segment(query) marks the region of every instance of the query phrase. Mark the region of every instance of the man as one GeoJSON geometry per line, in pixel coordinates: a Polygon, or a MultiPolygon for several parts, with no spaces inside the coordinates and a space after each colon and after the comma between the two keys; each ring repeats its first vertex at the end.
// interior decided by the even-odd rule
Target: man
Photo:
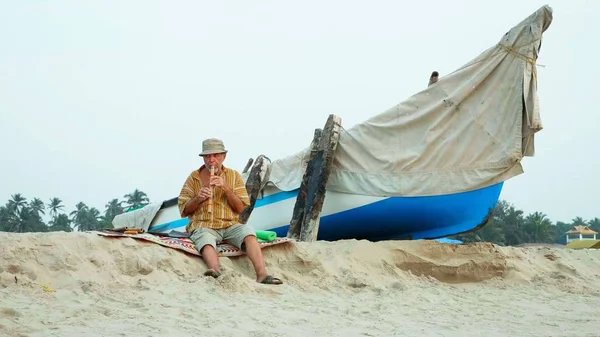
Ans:
{"type": "Polygon", "coordinates": [[[203,141],[201,156],[205,162],[198,170],[194,170],[187,178],[181,190],[178,200],[179,211],[182,217],[189,217],[189,222],[185,230],[191,234],[190,238],[194,243],[208,267],[204,275],[218,278],[221,274],[216,247],[218,243],[225,241],[245,252],[255,268],[257,282],[268,284],[282,284],[281,280],[273,277],[267,273],[261,250],[258,243],[254,229],[246,224],[240,224],[239,215],[249,203],[249,197],[240,173],[223,165],[227,152],[222,141],[218,139],[211,138],[203,141]],[[212,217],[209,211],[209,205],[212,196],[212,217]],[[210,166],[215,169],[214,176],[210,175],[210,166]]]}

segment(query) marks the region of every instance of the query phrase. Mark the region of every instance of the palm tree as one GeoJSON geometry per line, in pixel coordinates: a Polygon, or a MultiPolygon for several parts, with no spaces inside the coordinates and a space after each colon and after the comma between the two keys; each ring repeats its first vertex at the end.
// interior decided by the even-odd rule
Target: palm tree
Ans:
{"type": "Polygon", "coordinates": [[[11,226],[11,219],[13,215],[12,213],[7,206],[0,206],[0,231],[9,231],[11,226]]]}
{"type": "Polygon", "coordinates": [[[600,232],[600,219],[597,217],[596,217],[593,219],[588,221],[589,228],[595,231],[600,232]]]}
{"type": "Polygon", "coordinates": [[[502,230],[502,224],[492,219],[491,221],[478,231],[475,233],[479,239],[478,241],[490,242],[501,245],[505,245],[506,239],[504,234],[502,230]]]}
{"type": "Polygon", "coordinates": [[[573,219],[572,222],[571,226],[587,226],[588,224],[584,221],[582,217],[577,217],[573,219]]]}
{"type": "Polygon", "coordinates": [[[39,217],[41,213],[42,214],[45,215],[45,206],[42,200],[38,198],[34,198],[29,204],[29,206],[31,209],[32,213],[39,217]]]}
{"type": "Polygon", "coordinates": [[[29,207],[21,207],[18,212],[16,221],[13,222],[11,227],[8,231],[20,233],[31,232],[44,231],[35,215],[29,207]]]}
{"type": "Polygon", "coordinates": [[[149,204],[149,199],[146,194],[146,193],[141,191],[137,189],[136,188],[133,192],[128,194],[124,195],[125,201],[128,208],[128,210],[136,209],[145,206],[149,204]]]}
{"type": "Polygon", "coordinates": [[[88,208],[86,204],[82,202],[80,202],[75,206],[76,210],[72,211],[70,214],[72,218],[71,219],[72,222],[75,228],[79,229],[80,231],[82,227],[85,227],[85,223],[86,221],[88,208]]]}
{"type": "Polygon", "coordinates": [[[53,219],[57,216],[59,211],[64,209],[64,205],[62,205],[62,200],[59,198],[55,197],[50,199],[50,201],[47,206],[50,211],[50,215],[53,219]]]}
{"type": "Polygon", "coordinates": [[[506,215],[505,221],[507,225],[506,229],[507,235],[507,245],[517,245],[521,243],[526,242],[529,240],[527,232],[524,227],[524,220],[523,216],[524,212],[515,208],[514,206],[510,206],[506,215]]]}
{"type": "Polygon", "coordinates": [[[8,221],[12,215],[12,213],[9,207],[8,203],[7,202],[6,206],[1,206],[0,209],[0,224],[8,221]]]}
{"type": "Polygon", "coordinates": [[[81,231],[90,231],[99,229],[101,227],[99,222],[100,218],[100,212],[97,208],[93,207],[86,210],[84,216],[85,219],[83,223],[79,226],[78,230],[81,231]]]}
{"type": "Polygon", "coordinates": [[[71,221],[66,214],[60,214],[56,216],[49,222],[50,225],[49,230],[52,231],[59,231],[72,232],[71,221]]]}
{"type": "Polygon", "coordinates": [[[109,226],[117,215],[121,214],[125,211],[122,205],[123,201],[119,201],[117,198],[113,199],[105,205],[105,211],[103,219],[104,225],[109,226]]]}
{"type": "Polygon", "coordinates": [[[554,229],[554,242],[557,243],[562,244],[566,244],[566,240],[565,233],[571,229],[571,224],[560,221],[557,221],[553,229],[554,229]]]}
{"type": "Polygon", "coordinates": [[[16,214],[23,208],[27,206],[27,200],[20,193],[16,193],[16,194],[11,195],[11,199],[8,202],[8,206],[9,210],[16,214]]]}
{"type": "Polygon", "coordinates": [[[546,214],[539,212],[535,212],[528,215],[525,220],[526,226],[528,230],[532,237],[533,242],[537,243],[548,242],[552,242],[552,235],[551,230],[552,222],[547,218],[546,214]]]}

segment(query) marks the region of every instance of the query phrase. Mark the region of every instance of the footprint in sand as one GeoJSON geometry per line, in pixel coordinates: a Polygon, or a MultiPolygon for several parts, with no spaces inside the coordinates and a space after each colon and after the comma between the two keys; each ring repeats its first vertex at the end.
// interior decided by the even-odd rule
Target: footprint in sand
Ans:
{"type": "Polygon", "coordinates": [[[10,308],[4,308],[0,310],[0,317],[14,318],[22,316],[21,315],[19,312],[14,309],[10,308]]]}

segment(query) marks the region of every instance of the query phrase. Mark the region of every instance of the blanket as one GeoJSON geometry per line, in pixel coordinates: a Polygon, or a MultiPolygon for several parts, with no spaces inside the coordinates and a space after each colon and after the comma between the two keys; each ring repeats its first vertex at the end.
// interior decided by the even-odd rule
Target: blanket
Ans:
{"type": "MultiPolygon", "coordinates": [[[[106,237],[127,237],[152,242],[167,247],[183,251],[192,255],[201,256],[201,255],[196,249],[192,241],[188,238],[176,238],[165,236],[161,236],[148,233],[130,234],[106,230],[104,231],[94,231],[99,235],[106,237]]],[[[229,257],[245,255],[245,253],[234,246],[224,242],[217,245],[217,252],[219,257],[229,257]]],[[[277,238],[270,242],[259,242],[259,246],[262,248],[285,243],[292,241],[290,238],[277,238]]]]}

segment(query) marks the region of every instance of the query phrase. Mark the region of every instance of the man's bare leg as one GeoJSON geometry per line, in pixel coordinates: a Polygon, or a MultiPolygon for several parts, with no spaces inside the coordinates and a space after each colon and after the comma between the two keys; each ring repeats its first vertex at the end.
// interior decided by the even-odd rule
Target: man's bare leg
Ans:
{"type": "Polygon", "coordinates": [[[219,263],[218,256],[216,251],[212,245],[208,244],[202,248],[202,257],[209,269],[204,275],[207,276],[218,277],[221,273],[219,263]]]}
{"type": "MultiPolygon", "coordinates": [[[[246,253],[248,257],[252,263],[254,267],[256,275],[256,281],[261,282],[269,276],[266,270],[266,266],[263,257],[262,252],[258,244],[256,237],[252,235],[247,235],[244,239],[246,253]]],[[[273,283],[278,284],[282,283],[276,279],[273,283]]]]}

